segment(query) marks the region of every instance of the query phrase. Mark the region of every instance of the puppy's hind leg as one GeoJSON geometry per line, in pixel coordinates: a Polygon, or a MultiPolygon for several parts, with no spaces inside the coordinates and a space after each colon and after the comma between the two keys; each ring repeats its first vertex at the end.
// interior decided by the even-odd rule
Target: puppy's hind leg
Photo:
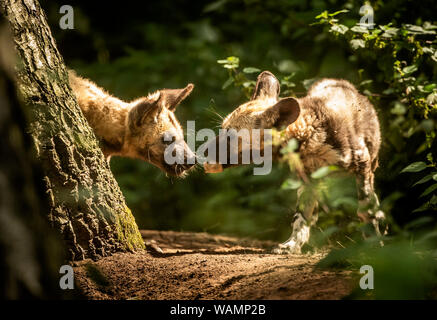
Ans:
{"type": "Polygon", "coordinates": [[[278,247],[273,250],[274,253],[281,254],[285,254],[289,253],[294,254],[300,254],[302,246],[309,241],[310,235],[310,230],[311,226],[317,222],[318,216],[317,210],[318,204],[315,196],[311,195],[306,201],[302,201],[303,187],[298,190],[298,194],[297,209],[304,213],[296,212],[293,219],[291,225],[292,231],[291,235],[288,240],[278,245],[278,247]]]}
{"type": "Polygon", "coordinates": [[[373,172],[370,170],[365,170],[362,174],[358,174],[356,179],[357,183],[358,201],[358,205],[359,203],[357,214],[361,221],[367,223],[371,224],[373,227],[373,232],[364,232],[364,237],[368,237],[374,235],[381,236],[380,225],[385,220],[385,216],[384,212],[380,210],[380,205],[379,200],[374,190],[373,182],[374,176],[373,172]]]}

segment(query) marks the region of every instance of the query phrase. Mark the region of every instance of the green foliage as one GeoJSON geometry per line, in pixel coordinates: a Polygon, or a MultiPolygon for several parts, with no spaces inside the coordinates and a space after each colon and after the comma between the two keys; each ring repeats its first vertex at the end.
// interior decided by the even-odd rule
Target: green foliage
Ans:
{"type": "MultiPolygon", "coordinates": [[[[362,243],[352,244],[344,249],[338,249],[331,251],[329,255],[318,264],[319,268],[338,268],[354,270],[360,270],[361,266],[367,265],[372,266],[374,273],[374,290],[363,290],[358,287],[346,298],[353,299],[436,299],[435,292],[437,280],[437,268],[435,252],[430,249],[430,241],[426,241],[423,236],[415,244],[399,235],[398,237],[386,241],[390,243],[380,249],[375,239],[362,243]]],[[[355,277],[356,284],[360,281],[361,274],[357,274],[355,277]]]]}
{"type": "MultiPolygon", "coordinates": [[[[313,245],[328,244],[347,248],[334,251],[322,262],[322,266],[334,265],[345,259],[353,260],[354,267],[373,263],[382,279],[380,288],[367,297],[376,298],[426,298],[437,283],[436,270],[433,266],[436,257],[429,253],[429,249],[436,250],[435,242],[423,247],[419,241],[410,241],[418,231],[414,229],[405,229],[397,225],[392,215],[397,219],[400,213],[393,210],[393,203],[403,197],[407,198],[415,205],[409,213],[415,214],[437,212],[437,184],[435,179],[437,175],[435,159],[436,143],[435,139],[436,133],[437,95],[436,74],[436,26],[426,21],[420,25],[402,24],[396,27],[394,22],[368,29],[349,21],[347,25],[340,23],[340,15],[350,10],[340,10],[333,13],[325,11],[315,17],[317,21],[313,26],[323,26],[323,30],[332,40],[341,44],[349,55],[349,59],[357,64],[358,86],[378,108],[383,125],[383,135],[385,152],[404,154],[387,161],[381,170],[393,170],[392,175],[401,179],[405,174],[416,175],[415,183],[406,188],[422,188],[422,192],[414,199],[382,184],[381,188],[389,191],[382,205],[392,225],[392,238],[386,238],[386,247],[377,248],[378,239],[363,240],[360,233],[366,226],[356,221],[346,222],[357,209],[356,195],[349,192],[337,167],[321,167],[309,176],[303,172],[298,153],[296,141],[292,140],[281,149],[282,161],[288,164],[290,177],[284,180],[281,189],[291,191],[299,189],[305,195],[316,198],[323,207],[319,234],[313,237],[313,245]],[[417,277],[408,268],[426,268],[427,272],[417,277]],[[408,267],[392,272],[398,263],[405,263],[408,267]],[[400,291],[398,287],[407,284],[411,289],[400,291]]],[[[233,84],[249,97],[255,83],[243,72],[239,71],[244,60],[234,56],[229,58],[239,62],[229,67],[229,78],[224,89],[233,84]]],[[[289,81],[297,74],[293,73],[285,77],[279,74],[283,95],[297,95],[293,90],[297,83],[289,81]]],[[[429,225],[421,227],[432,231],[424,232],[422,239],[435,238],[434,223],[430,220],[429,225]]],[[[315,79],[301,79],[301,84],[306,90],[315,79]]],[[[276,145],[281,144],[281,133],[275,132],[276,145]]],[[[362,291],[351,296],[363,298],[362,291]]]]}
{"type": "MultiPolygon", "coordinates": [[[[429,167],[435,172],[436,165],[433,159],[432,147],[436,136],[436,126],[435,117],[437,113],[437,84],[436,72],[437,52],[437,26],[425,21],[421,25],[403,24],[396,26],[392,23],[381,25],[373,29],[368,29],[361,26],[355,26],[350,29],[338,23],[338,19],[332,18],[341,12],[337,12],[333,15],[326,14],[317,16],[318,23],[326,26],[340,41],[348,41],[357,60],[366,60],[367,65],[373,61],[378,67],[379,74],[375,79],[366,73],[364,69],[359,70],[362,80],[361,85],[367,88],[365,92],[374,103],[379,104],[382,100],[392,106],[389,113],[385,113],[386,119],[390,124],[390,128],[396,132],[397,136],[389,137],[399,153],[407,147],[408,141],[415,133],[422,132],[426,135],[424,141],[415,152],[421,154],[424,161],[414,162],[400,172],[409,172],[418,173],[429,167]],[[374,81],[382,82],[382,87],[369,87],[374,81]],[[403,146],[399,145],[399,139],[403,139],[403,146]]],[[[429,185],[430,179],[423,181],[421,178],[421,183],[427,183],[428,187],[421,196],[433,195],[433,201],[429,200],[413,211],[436,210],[434,193],[436,189],[435,185],[429,185]]]]}
{"type": "MultiPolygon", "coordinates": [[[[361,87],[366,88],[365,92],[375,104],[380,105],[382,101],[392,107],[389,112],[384,112],[385,121],[389,123],[390,129],[396,132],[398,136],[390,137],[396,151],[408,153],[409,141],[418,132],[424,133],[424,141],[416,150],[410,161],[418,156],[422,156],[423,161],[414,161],[401,170],[399,174],[406,173],[420,175],[412,187],[425,184],[426,188],[419,197],[426,200],[412,213],[437,211],[437,184],[433,178],[437,173],[434,160],[436,128],[435,117],[437,113],[436,94],[436,51],[437,47],[436,34],[437,26],[425,21],[420,25],[402,24],[396,27],[392,23],[381,25],[374,29],[368,29],[358,26],[350,28],[340,24],[329,13],[315,17],[340,41],[348,42],[357,61],[364,61],[368,64],[374,62],[378,68],[376,77],[365,69],[360,69],[361,87]],[[379,81],[379,86],[371,85],[379,81]],[[428,174],[423,177],[424,170],[428,174]]],[[[421,240],[435,238],[435,231],[428,232],[417,241],[412,242],[407,240],[412,238],[414,233],[404,229],[383,248],[369,247],[369,241],[361,242],[347,249],[333,252],[321,263],[325,266],[335,264],[344,259],[350,261],[357,266],[367,264],[374,266],[379,275],[380,286],[367,296],[373,298],[393,298],[397,299],[414,298],[429,298],[437,283],[436,257],[428,251],[436,249],[435,241],[428,244],[425,249],[421,240]],[[426,271],[418,275],[411,271],[419,268],[426,271]]],[[[363,291],[357,290],[353,297],[362,297],[363,291]]]]}
{"type": "MultiPolygon", "coordinates": [[[[391,238],[382,251],[362,250],[379,257],[381,263],[389,263],[385,275],[405,261],[406,269],[399,268],[398,280],[403,273],[409,279],[415,275],[410,272],[429,265],[421,257],[435,249],[436,207],[436,132],[437,74],[436,25],[426,21],[435,21],[432,1],[413,2],[408,0],[370,1],[375,13],[375,28],[370,30],[358,25],[362,1],[348,0],[303,1],[299,0],[222,0],[206,2],[156,1],[142,2],[142,10],[132,10],[132,6],[107,7],[103,14],[100,4],[91,1],[75,6],[75,30],[59,30],[59,1],[42,1],[61,52],[69,66],[119,97],[128,100],[144,95],[157,89],[183,87],[191,81],[196,86],[192,94],[175,112],[184,127],[186,120],[196,120],[196,129],[219,127],[223,117],[251,96],[259,71],[270,70],[281,81],[281,96],[303,96],[313,82],[322,77],[337,77],[349,80],[368,96],[377,109],[382,128],[382,143],[379,168],[376,172],[376,185],[382,208],[389,218],[391,238]],[[416,240],[427,237],[431,238],[428,248],[417,244],[416,240]],[[412,223],[421,219],[427,219],[425,223],[412,223]]],[[[116,158],[111,161],[111,167],[140,228],[206,231],[282,241],[289,235],[291,218],[294,212],[296,190],[304,186],[309,196],[315,195],[321,202],[319,223],[313,231],[309,251],[327,245],[339,249],[346,246],[352,256],[371,244],[362,241],[360,223],[356,217],[357,203],[354,179],[333,168],[324,168],[303,180],[299,170],[299,158],[296,141],[290,141],[283,149],[284,161],[274,165],[271,175],[253,176],[251,166],[230,169],[221,174],[205,175],[200,168],[183,180],[170,179],[154,167],[141,161],[116,158]]],[[[423,293],[411,289],[411,296],[423,297],[423,293]]],[[[374,298],[393,296],[385,293],[377,293],[374,298]]],[[[363,260],[354,264],[355,271],[358,265],[367,261],[363,260]]]]}

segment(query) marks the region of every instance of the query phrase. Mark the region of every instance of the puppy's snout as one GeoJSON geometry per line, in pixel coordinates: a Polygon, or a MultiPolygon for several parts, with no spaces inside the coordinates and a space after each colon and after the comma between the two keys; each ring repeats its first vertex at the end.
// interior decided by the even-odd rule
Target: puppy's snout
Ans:
{"type": "Polygon", "coordinates": [[[204,169],[206,173],[218,173],[223,171],[224,169],[222,165],[217,163],[215,164],[204,163],[204,169]]]}
{"type": "Polygon", "coordinates": [[[206,151],[205,150],[206,161],[203,166],[206,173],[215,173],[222,172],[225,168],[229,167],[229,153],[230,155],[228,136],[226,135],[219,135],[213,140],[208,143],[206,151]],[[221,159],[220,154],[227,155],[221,159]]]}

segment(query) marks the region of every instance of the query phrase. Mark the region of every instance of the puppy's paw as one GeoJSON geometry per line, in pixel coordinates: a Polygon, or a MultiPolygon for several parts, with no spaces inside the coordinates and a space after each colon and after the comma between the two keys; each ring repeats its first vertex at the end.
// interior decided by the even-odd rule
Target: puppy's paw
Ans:
{"type": "Polygon", "coordinates": [[[155,240],[150,240],[150,241],[145,242],[147,250],[152,253],[164,254],[162,253],[164,253],[162,249],[158,246],[155,240]]]}
{"type": "Polygon", "coordinates": [[[290,242],[283,243],[274,248],[272,252],[275,254],[301,254],[301,248],[297,243],[293,241],[288,241],[290,242]]]}

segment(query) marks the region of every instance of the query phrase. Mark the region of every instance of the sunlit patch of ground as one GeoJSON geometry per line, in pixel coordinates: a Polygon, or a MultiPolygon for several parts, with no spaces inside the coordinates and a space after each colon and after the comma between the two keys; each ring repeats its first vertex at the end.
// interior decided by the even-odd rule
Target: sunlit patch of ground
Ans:
{"type": "Polygon", "coordinates": [[[348,271],[328,271],[315,268],[316,263],[325,255],[323,253],[299,255],[275,255],[270,253],[270,248],[275,244],[268,242],[198,233],[141,230],[145,243],[155,240],[156,245],[149,245],[149,250],[135,253],[121,253],[96,261],[83,261],[76,264],[75,275],[77,285],[87,298],[92,299],[339,299],[350,293],[353,287],[351,282],[352,274],[348,271]],[[158,247],[163,250],[160,254],[158,247]]]}

